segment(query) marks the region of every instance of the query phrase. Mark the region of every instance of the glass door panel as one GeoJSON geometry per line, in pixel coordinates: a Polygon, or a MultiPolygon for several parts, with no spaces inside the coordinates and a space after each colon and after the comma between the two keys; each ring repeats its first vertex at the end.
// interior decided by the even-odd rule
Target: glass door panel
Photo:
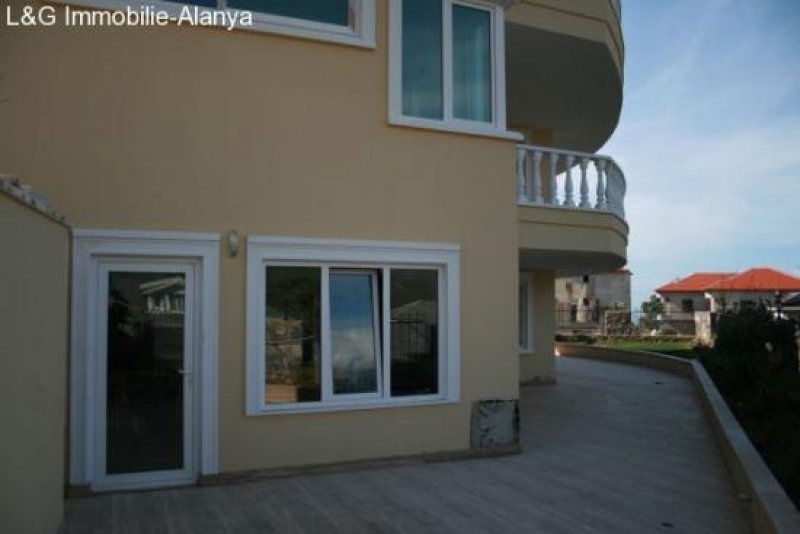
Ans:
{"type": "Polygon", "coordinates": [[[185,468],[185,361],[187,353],[187,272],[144,272],[109,270],[107,279],[106,372],[106,444],[105,467],[107,475],[179,470],[185,468]]]}

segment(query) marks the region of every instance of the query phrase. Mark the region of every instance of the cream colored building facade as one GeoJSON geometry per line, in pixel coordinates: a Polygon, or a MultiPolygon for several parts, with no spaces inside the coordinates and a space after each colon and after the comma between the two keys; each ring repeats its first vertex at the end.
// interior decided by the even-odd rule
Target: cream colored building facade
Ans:
{"type": "MultiPolygon", "coordinates": [[[[350,0],[337,12],[302,13],[282,2],[226,4],[259,7],[252,27],[232,29],[172,23],[162,27],[74,27],[65,22],[68,10],[125,6],[115,0],[84,0],[51,4],[11,0],[8,12],[17,17],[28,4],[56,14],[54,26],[5,27],[0,37],[0,172],[18,177],[47,195],[72,224],[72,292],[67,485],[96,491],[192,483],[204,477],[253,470],[488,448],[476,436],[474,412],[482,400],[518,400],[520,381],[554,381],[554,277],[611,270],[625,264],[628,229],[624,216],[624,176],[612,159],[593,154],[614,131],[621,107],[624,52],[618,3],[606,0],[472,1],[350,0]],[[134,407],[131,376],[150,376],[148,401],[174,415],[153,421],[134,407]],[[150,424],[155,428],[133,437],[170,442],[164,457],[130,457],[131,429],[150,424]],[[143,288],[165,288],[150,301],[143,288]],[[147,367],[134,359],[147,346],[147,367]]],[[[156,6],[177,14],[182,5],[163,2],[156,6]]]]}

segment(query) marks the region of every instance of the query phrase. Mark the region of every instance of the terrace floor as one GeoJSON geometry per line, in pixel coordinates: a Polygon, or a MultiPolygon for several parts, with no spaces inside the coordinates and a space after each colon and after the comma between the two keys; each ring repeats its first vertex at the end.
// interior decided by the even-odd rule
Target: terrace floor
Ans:
{"type": "Polygon", "coordinates": [[[606,362],[558,358],[558,385],[523,387],[521,400],[522,454],[497,458],[424,464],[341,473],[275,478],[235,485],[114,494],[67,501],[65,533],[112,532],[118,533],[161,532],[181,533],[272,532],[289,533],[446,532],[643,533],[647,532],[726,533],[747,532],[745,517],[714,442],[713,434],[688,379],[654,370],[606,362]]]}

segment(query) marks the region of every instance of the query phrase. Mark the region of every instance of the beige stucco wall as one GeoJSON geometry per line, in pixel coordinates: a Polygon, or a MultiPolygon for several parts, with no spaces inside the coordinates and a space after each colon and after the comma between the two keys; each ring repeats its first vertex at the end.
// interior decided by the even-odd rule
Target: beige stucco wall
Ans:
{"type": "Polygon", "coordinates": [[[469,448],[470,404],[484,398],[512,399],[518,397],[517,318],[517,239],[513,141],[393,127],[387,124],[387,39],[385,2],[378,2],[378,48],[368,50],[252,32],[189,28],[80,30],[57,28],[0,32],[0,93],[9,100],[0,105],[0,127],[0,159],[4,171],[20,175],[51,197],[79,228],[178,230],[249,234],[448,242],[461,244],[461,403],[453,405],[302,415],[245,417],[245,255],[222,256],[220,288],[219,445],[222,472],[469,448]]]}
{"type": "Polygon", "coordinates": [[[533,353],[524,352],[520,354],[519,364],[520,368],[520,379],[521,383],[540,382],[552,382],[556,381],[554,352],[555,310],[554,288],[555,276],[554,271],[544,270],[532,270],[533,280],[533,353]]]}
{"type": "Polygon", "coordinates": [[[63,513],[67,352],[69,230],[0,191],[0,343],[0,429],[0,533],[54,533],[60,525],[63,513]]]}

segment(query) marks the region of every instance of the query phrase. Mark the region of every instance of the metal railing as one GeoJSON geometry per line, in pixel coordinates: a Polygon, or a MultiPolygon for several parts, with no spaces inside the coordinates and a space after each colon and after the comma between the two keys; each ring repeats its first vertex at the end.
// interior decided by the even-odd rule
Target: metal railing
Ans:
{"type": "Polygon", "coordinates": [[[558,306],[555,312],[556,328],[562,331],[580,332],[587,335],[618,336],[647,336],[656,335],[695,336],[697,327],[696,314],[689,312],[648,312],[640,310],[630,310],[613,307],[566,307],[558,306]]]}

